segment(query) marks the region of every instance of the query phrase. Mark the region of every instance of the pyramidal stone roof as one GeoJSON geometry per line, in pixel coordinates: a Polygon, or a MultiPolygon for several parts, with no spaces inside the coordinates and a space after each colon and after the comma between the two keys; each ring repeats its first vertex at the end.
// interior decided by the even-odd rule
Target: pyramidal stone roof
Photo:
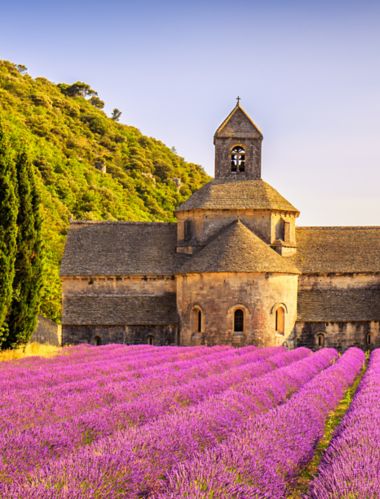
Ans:
{"type": "Polygon", "coordinates": [[[208,210],[247,209],[281,211],[299,214],[299,210],[289,202],[275,189],[266,182],[261,179],[255,180],[240,180],[219,178],[210,182],[197,191],[185,202],[177,208],[177,212],[194,210],[199,209],[208,210]]]}
{"type": "Polygon", "coordinates": [[[215,133],[214,137],[223,138],[235,138],[239,137],[250,138],[263,138],[262,132],[250,117],[238,103],[218,128],[215,133]]]}
{"type": "Polygon", "coordinates": [[[249,229],[241,222],[241,221],[237,220],[221,230],[215,238],[182,266],[178,273],[182,274],[189,273],[236,272],[245,272],[252,273],[261,272],[299,274],[299,270],[286,258],[279,255],[249,229]]]}

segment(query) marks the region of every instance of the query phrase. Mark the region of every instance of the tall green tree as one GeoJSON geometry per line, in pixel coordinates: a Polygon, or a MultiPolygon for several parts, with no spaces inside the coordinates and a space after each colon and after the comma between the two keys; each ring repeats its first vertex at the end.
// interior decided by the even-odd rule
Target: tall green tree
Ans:
{"type": "Polygon", "coordinates": [[[122,113],[119,109],[115,108],[114,108],[112,112],[111,119],[117,122],[120,118],[122,113]]]}
{"type": "Polygon", "coordinates": [[[17,195],[19,207],[17,218],[18,231],[17,236],[17,249],[15,263],[15,272],[13,282],[12,302],[6,319],[7,337],[3,343],[3,348],[12,348],[28,342],[35,328],[39,309],[43,261],[42,254],[41,219],[39,201],[33,174],[33,167],[27,152],[23,151],[18,156],[16,161],[17,179],[17,195]]]}
{"type": "Polygon", "coordinates": [[[7,338],[7,328],[5,322],[12,300],[13,286],[12,288],[15,272],[15,263],[17,248],[17,226],[18,204],[16,192],[16,168],[9,139],[0,121],[0,348],[7,338]]]}

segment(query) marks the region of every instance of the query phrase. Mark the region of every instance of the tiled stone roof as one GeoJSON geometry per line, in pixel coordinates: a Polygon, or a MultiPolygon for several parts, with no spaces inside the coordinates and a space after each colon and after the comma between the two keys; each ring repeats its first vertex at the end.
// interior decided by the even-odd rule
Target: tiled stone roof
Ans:
{"type": "Polygon", "coordinates": [[[380,227],[300,227],[296,229],[297,253],[291,258],[296,266],[304,273],[341,273],[380,272],[380,227]]]}
{"type": "Polygon", "coordinates": [[[313,322],[339,322],[380,320],[380,288],[354,289],[335,289],[331,288],[326,290],[300,290],[298,298],[298,321],[313,322]]]}
{"type": "Polygon", "coordinates": [[[144,325],[176,324],[178,320],[176,308],[176,297],[175,293],[168,293],[158,296],[93,295],[69,295],[65,297],[64,304],[62,321],[64,325],[144,325]]]}
{"type": "Polygon", "coordinates": [[[179,207],[177,211],[185,211],[198,209],[219,210],[235,209],[240,210],[248,209],[259,210],[267,210],[291,212],[298,215],[299,211],[291,204],[277,191],[266,182],[262,180],[237,180],[224,178],[215,179],[197,191],[184,203],[179,207]]]}
{"type": "Polygon", "coordinates": [[[295,274],[299,273],[298,269],[286,258],[279,255],[249,229],[241,221],[235,221],[220,231],[216,237],[182,266],[178,273],[232,272],[265,272],[288,273],[295,274]]]}
{"type": "Polygon", "coordinates": [[[70,227],[61,268],[61,276],[113,275],[174,275],[176,263],[181,257],[176,252],[176,224],[162,223],[87,222],[73,222],[70,227]]]}

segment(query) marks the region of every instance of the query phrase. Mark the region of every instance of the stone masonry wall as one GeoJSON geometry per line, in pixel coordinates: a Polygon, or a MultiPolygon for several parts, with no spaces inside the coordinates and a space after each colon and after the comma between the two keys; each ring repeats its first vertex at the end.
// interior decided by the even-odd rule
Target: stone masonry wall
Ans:
{"type": "Polygon", "coordinates": [[[30,342],[35,342],[43,344],[48,344],[56,346],[60,346],[62,341],[61,334],[61,326],[50,320],[44,317],[39,316],[37,326],[31,337],[30,342]]]}
{"type": "Polygon", "coordinates": [[[115,277],[95,276],[93,277],[82,277],[62,278],[63,293],[65,296],[75,294],[113,294],[136,295],[158,295],[170,292],[175,292],[176,285],[174,276],[135,276],[115,277]]]}
{"type": "MultiPolygon", "coordinates": [[[[177,324],[162,325],[150,324],[146,325],[124,324],[106,325],[98,324],[88,326],[83,318],[83,325],[74,325],[67,323],[64,306],[63,313],[62,340],[63,344],[70,344],[87,343],[94,344],[123,343],[127,344],[150,343],[157,345],[168,345],[177,344],[177,324]]],[[[63,303],[67,303],[67,298],[71,296],[79,296],[83,295],[96,297],[119,296],[131,297],[138,296],[163,296],[176,291],[176,282],[174,276],[136,276],[114,277],[110,276],[74,277],[62,279],[63,293],[63,303]]]]}
{"type": "MultiPolygon", "coordinates": [[[[365,350],[380,347],[380,321],[376,320],[338,321],[329,321],[329,316],[322,317],[323,311],[322,310],[320,320],[311,322],[297,321],[294,331],[295,346],[303,345],[315,349],[320,348],[318,336],[322,335],[324,345],[328,347],[332,347],[343,350],[353,345],[359,346],[365,350]]],[[[380,274],[358,273],[350,273],[352,274],[302,275],[299,278],[299,290],[333,290],[337,293],[341,291],[352,289],[364,291],[368,289],[378,288],[380,284],[380,274]]]]}
{"type": "Polygon", "coordinates": [[[359,321],[357,322],[297,322],[295,328],[295,342],[294,346],[305,346],[315,350],[324,347],[333,347],[339,350],[344,350],[352,346],[357,346],[366,350],[380,347],[380,321],[359,321]],[[322,334],[322,344],[320,344],[319,338],[322,334]]]}
{"type": "Polygon", "coordinates": [[[237,219],[239,219],[257,235],[268,244],[272,244],[277,239],[279,235],[276,229],[281,218],[285,222],[289,222],[290,226],[290,234],[291,242],[295,243],[295,215],[267,211],[253,210],[228,210],[228,214],[223,210],[195,210],[190,212],[178,212],[178,240],[181,245],[184,241],[184,222],[188,219],[192,221],[192,226],[193,236],[191,244],[195,246],[205,244],[208,240],[219,232],[222,228],[227,226],[237,219]]]}
{"type": "Polygon", "coordinates": [[[139,344],[143,343],[157,345],[173,345],[177,344],[177,325],[147,326],[136,325],[118,326],[76,326],[64,325],[62,331],[62,340],[64,345],[71,344],[88,343],[93,345],[100,344],[118,343],[129,344],[139,344]]]}
{"type": "Polygon", "coordinates": [[[240,179],[242,178],[249,179],[261,179],[261,138],[253,139],[225,138],[219,138],[215,140],[215,178],[224,178],[228,177],[240,179]],[[231,172],[231,151],[236,146],[240,146],[244,148],[245,152],[245,172],[231,172]]]}

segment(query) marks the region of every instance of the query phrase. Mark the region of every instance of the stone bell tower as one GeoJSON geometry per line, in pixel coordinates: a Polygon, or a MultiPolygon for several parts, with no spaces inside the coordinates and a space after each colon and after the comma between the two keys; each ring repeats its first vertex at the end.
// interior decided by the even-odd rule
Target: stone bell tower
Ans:
{"type": "Polygon", "coordinates": [[[243,109],[240,105],[240,99],[238,96],[236,106],[219,127],[215,133],[214,137],[215,153],[215,178],[229,178],[237,180],[244,180],[249,179],[254,180],[261,179],[261,144],[263,139],[263,135],[257,126],[243,109]]]}

